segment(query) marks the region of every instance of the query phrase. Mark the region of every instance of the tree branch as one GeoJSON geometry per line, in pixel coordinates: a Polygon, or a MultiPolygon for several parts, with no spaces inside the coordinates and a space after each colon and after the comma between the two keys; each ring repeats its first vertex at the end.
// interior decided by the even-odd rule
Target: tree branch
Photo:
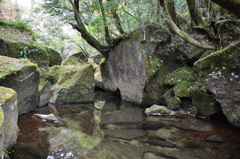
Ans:
{"type": "Polygon", "coordinates": [[[171,30],[175,32],[176,34],[189,43],[197,47],[202,48],[208,50],[213,50],[216,48],[212,45],[210,45],[205,43],[199,42],[194,39],[185,32],[179,29],[173,21],[168,11],[167,4],[164,0],[162,0],[164,2],[162,4],[160,0],[159,0],[161,5],[162,5],[164,13],[164,15],[166,19],[167,23],[171,30]]]}
{"type": "Polygon", "coordinates": [[[75,24],[70,23],[74,29],[75,29],[80,32],[83,39],[85,39],[88,44],[95,48],[106,57],[108,56],[108,53],[110,49],[110,46],[105,46],[100,44],[98,40],[96,40],[93,36],[92,37],[86,29],[77,10],[72,0],[69,0],[69,1],[71,4],[74,10],[75,18],[75,19],[77,23],[77,25],[75,24]]]}
{"type": "Polygon", "coordinates": [[[107,24],[107,22],[105,14],[105,9],[104,11],[102,0],[99,0],[99,2],[100,6],[103,19],[104,25],[105,34],[106,42],[110,45],[112,45],[112,42],[109,31],[107,24]]]}

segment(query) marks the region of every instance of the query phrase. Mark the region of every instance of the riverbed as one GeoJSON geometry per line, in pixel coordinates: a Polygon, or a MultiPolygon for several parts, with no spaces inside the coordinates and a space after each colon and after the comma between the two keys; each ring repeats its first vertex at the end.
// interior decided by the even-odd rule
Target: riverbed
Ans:
{"type": "Polygon", "coordinates": [[[10,159],[86,159],[156,159],[176,159],[216,159],[235,159],[239,158],[240,142],[240,129],[232,126],[225,120],[219,120],[195,118],[186,114],[180,114],[169,116],[146,116],[144,112],[145,108],[123,101],[119,98],[105,92],[96,92],[96,98],[94,103],[86,104],[59,105],[54,108],[60,118],[59,121],[47,121],[34,116],[35,113],[44,114],[49,114],[53,112],[53,108],[47,106],[26,114],[19,117],[18,124],[20,130],[16,145],[10,153],[10,159]]]}

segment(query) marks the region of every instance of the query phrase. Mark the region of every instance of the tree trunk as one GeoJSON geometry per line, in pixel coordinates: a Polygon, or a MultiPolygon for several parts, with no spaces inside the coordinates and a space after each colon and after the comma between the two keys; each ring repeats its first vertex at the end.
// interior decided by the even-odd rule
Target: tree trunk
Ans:
{"type": "Polygon", "coordinates": [[[192,21],[198,26],[202,25],[203,27],[203,22],[200,16],[199,17],[199,12],[197,6],[196,8],[195,0],[187,0],[187,3],[188,7],[191,17],[192,21]]]}
{"type": "Polygon", "coordinates": [[[167,0],[168,6],[167,5],[169,13],[173,21],[176,25],[178,25],[177,20],[176,12],[174,2],[173,0],[167,0]]]}
{"type": "Polygon", "coordinates": [[[112,45],[112,42],[109,31],[106,18],[105,13],[104,6],[103,8],[102,0],[99,0],[99,2],[100,6],[103,19],[104,25],[105,34],[106,42],[110,45],[112,45]]]}
{"type": "Polygon", "coordinates": [[[110,46],[105,46],[100,44],[98,40],[97,40],[92,36],[89,34],[84,25],[79,14],[79,11],[77,10],[75,5],[73,1],[71,0],[69,0],[69,1],[73,7],[75,16],[75,19],[77,23],[77,25],[73,24],[70,25],[74,26],[72,27],[81,33],[82,38],[86,40],[88,44],[95,48],[96,49],[100,52],[106,57],[108,56],[108,53],[110,49],[110,46]]]}
{"type": "MultiPolygon", "coordinates": [[[[115,20],[115,24],[117,28],[120,33],[120,34],[124,35],[122,34],[126,34],[125,33],[122,27],[120,18],[119,17],[116,10],[116,6],[114,4],[114,6],[111,10],[112,15],[114,20],[115,20]]],[[[112,0],[108,0],[106,1],[110,1],[112,0]]]]}
{"type": "Polygon", "coordinates": [[[166,19],[168,25],[170,29],[176,33],[176,34],[189,43],[197,47],[202,48],[208,50],[214,50],[215,48],[215,47],[206,43],[199,42],[194,39],[185,32],[179,29],[173,21],[169,13],[168,8],[168,3],[164,2],[164,0],[159,0],[161,5],[164,9],[163,8],[164,12],[164,15],[166,19]]]}
{"type": "Polygon", "coordinates": [[[156,14],[157,18],[156,16],[157,19],[156,20],[158,24],[160,21],[160,3],[161,2],[157,1],[157,14],[156,12],[157,16],[156,14]]]}
{"type": "Polygon", "coordinates": [[[212,0],[213,2],[228,10],[230,12],[234,14],[240,18],[240,0],[212,0]]]}

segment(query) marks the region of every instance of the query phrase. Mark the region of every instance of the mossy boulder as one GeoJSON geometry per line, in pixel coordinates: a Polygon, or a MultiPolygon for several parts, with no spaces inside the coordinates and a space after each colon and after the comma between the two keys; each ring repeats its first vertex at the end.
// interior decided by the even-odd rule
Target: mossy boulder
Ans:
{"type": "Polygon", "coordinates": [[[196,91],[191,91],[192,105],[196,110],[197,108],[197,115],[199,115],[203,116],[208,117],[214,114],[215,114],[220,111],[220,107],[218,103],[216,101],[214,97],[215,96],[209,95],[207,94],[198,90],[194,90],[196,91]]]}
{"type": "Polygon", "coordinates": [[[60,65],[56,65],[54,66],[49,68],[48,71],[41,71],[40,74],[41,78],[47,80],[51,82],[51,84],[53,84],[57,83],[59,75],[60,75],[61,70],[61,66],[60,65]]]}
{"type": "Polygon", "coordinates": [[[17,124],[18,118],[17,95],[17,94],[13,89],[2,87],[0,87],[0,144],[0,152],[2,152],[4,150],[9,149],[16,143],[18,132],[18,128],[17,124]]]}
{"type": "Polygon", "coordinates": [[[153,105],[149,108],[146,109],[145,112],[147,115],[169,115],[171,113],[171,109],[170,111],[167,107],[163,106],[161,106],[154,104],[156,105],[153,105]]]}
{"type": "Polygon", "coordinates": [[[223,112],[227,118],[229,122],[238,127],[240,127],[240,97],[239,99],[240,93],[240,85],[239,81],[240,75],[240,41],[232,43],[227,47],[221,50],[214,52],[207,56],[197,61],[194,65],[198,68],[200,77],[203,82],[206,89],[213,94],[218,103],[220,103],[223,112]]]}
{"type": "Polygon", "coordinates": [[[60,53],[51,48],[46,47],[46,50],[48,54],[49,62],[49,67],[51,67],[55,65],[61,65],[62,61],[62,57],[60,53]]]}
{"type": "Polygon", "coordinates": [[[17,92],[18,96],[17,95],[18,105],[18,111],[19,115],[22,114],[26,113],[35,109],[38,101],[38,91],[39,77],[39,73],[36,66],[27,60],[25,59],[17,59],[11,58],[4,56],[0,56],[0,66],[1,64],[0,73],[0,86],[11,88],[17,92]]]}
{"type": "Polygon", "coordinates": [[[45,47],[42,46],[36,43],[34,44],[28,44],[21,42],[14,42],[4,41],[4,43],[2,43],[6,46],[2,48],[0,46],[0,49],[4,50],[5,56],[11,57],[14,58],[27,58],[31,60],[32,62],[37,64],[39,68],[41,68],[45,70],[48,68],[49,62],[48,54],[45,48],[45,47]]]}
{"type": "Polygon", "coordinates": [[[62,66],[61,69],[58,79],[57,83],[54,85],[51,91],[52,96],[49,102],[52,103],[56,104],[73,103],[82,103],[93,102],[94,98],[94,83],[93,66],[90,64],[86,64],[82,66],[70,65],[62,66]]]}
{"type": "Polygon", "coordinates": [[[167,107],[168,108],[172,110],[176,110],[180,108],[181,103],[181,99],[176,96],[175,95],[173,89],[174,88],[169,89],[161,98],[163,99],[165,105],[166,103],[167,107]]]}
{"type": "Polygon", "coordinates": [[[191,89],[190,90],[191,85],[190,83],[186,81],[181,81],[183,82],[178,83],[173,87],[174,93],[177,97],[190,97],[190,93],[191,89]]]}
{"type": "Polygon", "coordinates": [[[69,55],[65,61],[64,60],[62,65],[76,65],[80,66],[83,65],[88,62],[88,57],[81,52],[77,53],[69,55]]]}
{"type": "Polygon", "coordinates": [[[179,68],[169,73],[166,77],[164,81],[165,84],[172,85],[176,85],[176,84],[181,82],[184,81],[193,82],[191,81],[196,81],[196,78],[193,71],[188,67],[186,66],[179,68]]]}
{"type": "Polygon", "coordinates": [[[41,107],[47,105],[49,101],[50,97],[51,83],[49,81],[42,78],[40,78],[40,81],[38,89],[38,105],[36,106],[41,107]]]}
{"type": "Polygon", "coordinates": [[[148,25],[144,27],[144,33],[141,28],[135,31],[130,37],[123,40],[115,47],[109,52],[108,56],[105,61],[101,65],[101,72],[104,88],[108,90],[113,91],[119,90],[123,100],[140,104],[148,104],[161,103],[160,97],[164,94],[165,86],[166,86],[163,82],[162,76],[168,72],[180,67],[185,63],[177,61],[176,57],[178,53],[177,48],[172,45],[171,40],[171,34],[168,30],[161,26],[155,25],[148,25]]]}

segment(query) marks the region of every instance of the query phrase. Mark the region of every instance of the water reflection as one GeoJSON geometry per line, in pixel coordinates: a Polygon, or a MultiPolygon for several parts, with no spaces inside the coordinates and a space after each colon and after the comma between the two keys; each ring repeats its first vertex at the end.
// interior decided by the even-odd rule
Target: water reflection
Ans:
{"type": "Polygon", "coordinates": [[[156,157],[161,158],[169,158],[190,159],[194,158],[205,159],[223,158],[229,158],[229,156],[238,151],[240,147],[239,131],[219,124],[213,127],[208,120],[201,121],[190,116],[183,116],[146,117],[142,108],[104,94],[97,97],[94,103],[90,104],[63,105],[57,106],[49,105],[49,107],[40,108],[34,112],[21,116],[18,123],[21,130],[18,139],[17,144],[14,149],[15,152],[11,155],[11,159],[34,159],[38,158],[49,159],[89,159],[93,158],[100,159],[124,159],[122,158],[136,159],[156,157]],[[47,115],[53,113],[59,123],[44,121],[38,118],[32,117],[35,113],[47,115]],[[206,141],[212,133],[222,138],[225,142],[217,143],[206,141]],[[189,144],[200,146],[200,149],[193,149],[191,145],[189,148],[189,144]],[[206,149],[201,149],[201,145],[205,145],[206,149]]]}

